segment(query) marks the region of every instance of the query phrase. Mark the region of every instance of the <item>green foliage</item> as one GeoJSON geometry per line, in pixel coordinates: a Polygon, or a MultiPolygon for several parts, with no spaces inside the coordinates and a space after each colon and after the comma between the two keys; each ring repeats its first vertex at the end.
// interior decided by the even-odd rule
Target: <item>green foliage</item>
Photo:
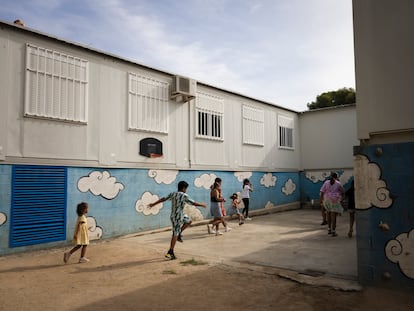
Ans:
{"type": "Polygon", "coordinates": [[[336,91],[331,91],[323,93],[317,96],[315,102],[309,103],[307,105],[308,109],[311,110],[329,107],[345,105],[352,104],[356,104],[355,90],[352,88],[342,88],[336,91]]]}

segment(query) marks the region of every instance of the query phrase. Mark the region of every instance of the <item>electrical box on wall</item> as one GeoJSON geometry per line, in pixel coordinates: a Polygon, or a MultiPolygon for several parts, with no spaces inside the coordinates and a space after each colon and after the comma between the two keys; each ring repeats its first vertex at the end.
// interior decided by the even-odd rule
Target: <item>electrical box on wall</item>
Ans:
{"type": "Polygon", "coordinates": [[[162,157],[163,155],[162,146],[162,142],[159,140],[155,138],[145,138],[140,141],[139,148],[139,154],[143,156],[151,158],[155,158],[162,157]]]}

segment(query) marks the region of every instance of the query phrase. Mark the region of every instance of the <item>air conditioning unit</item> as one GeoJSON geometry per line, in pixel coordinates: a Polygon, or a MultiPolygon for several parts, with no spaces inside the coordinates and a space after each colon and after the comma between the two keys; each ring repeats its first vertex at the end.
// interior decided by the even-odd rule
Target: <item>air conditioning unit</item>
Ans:
{"type": "Polygon", "coordinates": [[[190,100],[195,98],[196,94],[196,88],[197,84],[195,80],[193,79],[188,78],[180,76],[173,76],[172,84],[171,89],[171,99],[175,100],[177,102],[187,102],[190,100]]]}

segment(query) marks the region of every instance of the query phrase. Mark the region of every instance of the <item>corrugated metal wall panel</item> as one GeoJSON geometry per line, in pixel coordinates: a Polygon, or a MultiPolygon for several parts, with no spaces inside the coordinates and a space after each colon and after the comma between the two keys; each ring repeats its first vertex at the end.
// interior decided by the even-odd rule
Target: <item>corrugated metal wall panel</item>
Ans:
{"type": "Polygon", "coordinates": [[[10,247],[38,244],[66,239],[66,197],[67,171],[66,167],[42,166],[14,165],[12,172],[12,197],[10,239],[10,247]]]}

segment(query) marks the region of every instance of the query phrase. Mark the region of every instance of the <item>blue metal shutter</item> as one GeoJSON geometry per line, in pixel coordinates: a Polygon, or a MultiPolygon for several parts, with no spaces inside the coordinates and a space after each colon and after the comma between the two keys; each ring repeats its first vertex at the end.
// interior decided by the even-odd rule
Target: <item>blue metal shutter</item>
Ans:
{"type": "Polygon", "coordinates": [[[12,199],[10,228],[10,247],[38,244],[55,241],[66,240],[66,198],[67,170],[65,167],[43,166],[15,165],[12,171],[12,199]]]}

